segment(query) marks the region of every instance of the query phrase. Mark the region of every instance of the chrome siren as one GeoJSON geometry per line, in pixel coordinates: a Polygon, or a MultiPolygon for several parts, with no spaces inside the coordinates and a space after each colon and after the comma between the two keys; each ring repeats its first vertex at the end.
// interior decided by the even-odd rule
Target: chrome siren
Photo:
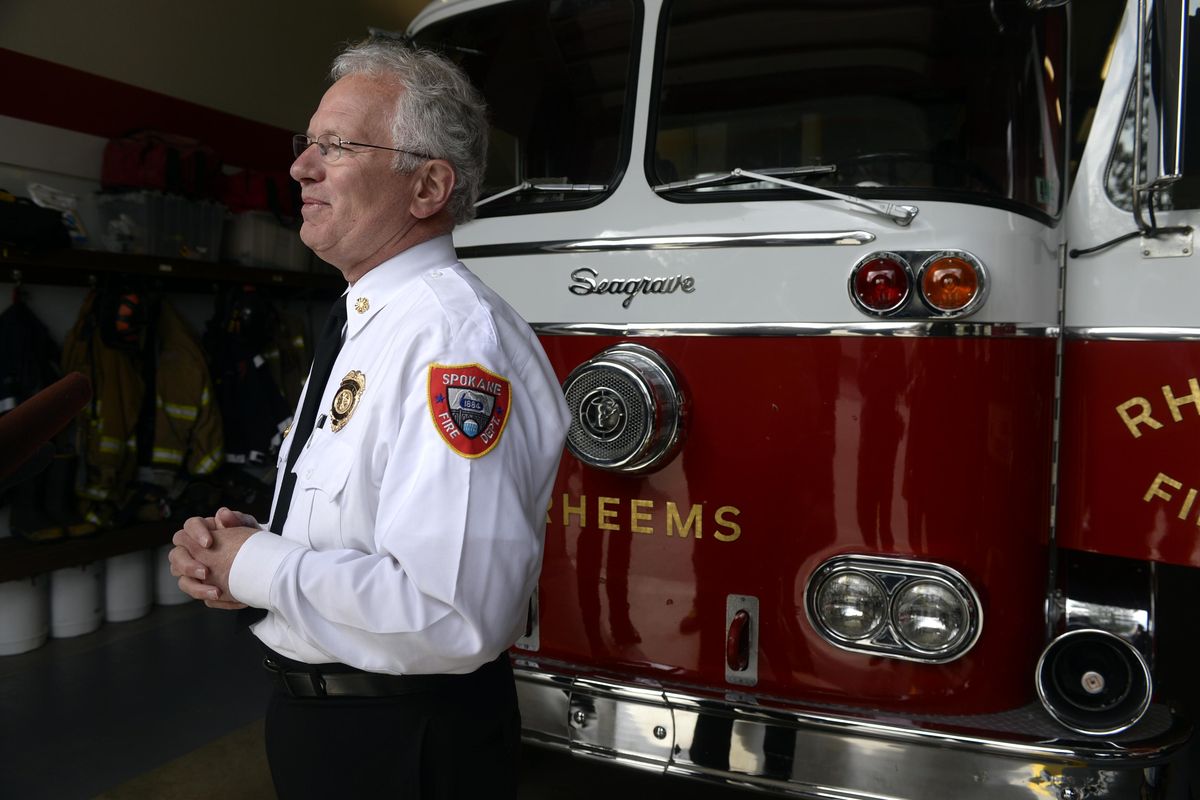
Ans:
{"type": "Polygon", "coordinates": [[[603,351],[574,369],[564,382],[564,392],[572,418],[566,445],[574,456],[589,466],[611,471],[628,473],[652,471],[669,462],[681,445],[686,406],[685,396],[670,366],[661,355],[642,345],[623,343],[603,351]]]}
{"type": "Polygon", "coordinates": [[[1039,698],[1050,715],[1066,727],[1078,733],[1097,735],[1111,735],[1127,729],[1139,721],[1149,707],[1153,690],[1151,672],[1145,659],[1137,649],[1120,637],[1100,629],[1077,629],[1057,637],[1043,652],[1036,669],[1036,686],[1039,698]]]}

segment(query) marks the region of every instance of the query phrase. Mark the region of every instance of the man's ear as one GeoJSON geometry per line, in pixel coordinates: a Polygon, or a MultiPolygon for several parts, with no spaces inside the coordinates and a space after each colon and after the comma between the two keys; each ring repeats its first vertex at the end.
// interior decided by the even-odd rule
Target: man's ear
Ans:
{"type": "Polygon", "coordinates": [[[433,159],[426,162],[416,171],[414,192],[410,207],[411,214],[418,219],[426,219],[440,212],[448,203],[455,184],[456,178],[453,168],[446,160],[433,159]]]}

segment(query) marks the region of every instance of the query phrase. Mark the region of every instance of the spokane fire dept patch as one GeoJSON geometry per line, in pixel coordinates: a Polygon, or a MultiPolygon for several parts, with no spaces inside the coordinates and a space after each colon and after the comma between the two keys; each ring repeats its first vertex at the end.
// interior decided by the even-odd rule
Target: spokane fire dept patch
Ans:
{"type": "Polygon", "coordinates": [[[477,364],[448,365],[432,364],[429,369],[428,386],[428,402],[434,425],[445,442],[459,454],[469,458],[475,458],[485,455],[499,442],[510,411],[511,386],[508,380],[491,372],[477,364]]]}

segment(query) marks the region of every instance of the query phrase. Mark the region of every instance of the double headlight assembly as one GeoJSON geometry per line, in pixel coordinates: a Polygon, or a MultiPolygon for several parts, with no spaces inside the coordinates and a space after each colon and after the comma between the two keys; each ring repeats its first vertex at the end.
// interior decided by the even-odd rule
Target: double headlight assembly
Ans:
{"type": "Polygon", "coordinates": [[[832,644],[843,649],[929,663],[945,663],[963,656],[977,641],[982,629],[982,611],[977,594],[961,574],[950,568],[933,563],[873,556],[839,556],[825,562],[812,574],[806,592],[806,612],[815,629],[832,644]]]}

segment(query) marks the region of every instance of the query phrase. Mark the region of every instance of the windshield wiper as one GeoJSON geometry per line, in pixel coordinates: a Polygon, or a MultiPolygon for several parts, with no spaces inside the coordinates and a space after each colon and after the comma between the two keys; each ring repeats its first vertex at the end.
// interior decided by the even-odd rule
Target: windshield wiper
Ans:
{"type": "Polygon", "coordinates": [[[607,191],[609,185],[605,184],[544,183],[536,183],[528,181],[522,181],[514,186],[480,199],[474,204],[476,208],[504,197],[528,191],[535,192],[559,193],[572,192],[583,192],[594,193],[607,191]]]}
{"type": "Polygon", "coordinates": [[[920,210],[915,206],[868,200],[822,188],[807,185],[782,178],[781,174],[798,175],[830,173],[836,171],[834,164],[808,167],[763,169],[762,173],[736,168],[727,173],[714,176],[664,184],[652,188],[659,193],[673,190],[720,183],[734,183],[752,181],[762,181],[843,201],[888,218],[902,226],[908,226],[920,210]]]}
{"type": "MultiPolygon", "coordinates": [[[[747,173],[739,169],[735,169],[730,172],[678,181],[652,186],[653,191],[659,193],[676,190],[724,183],[728,185],[751,182],[759,179],[749,177],[747,173]]],[[[775,167],[762,169],[761,174],[777,177],[828,174],[836,173],[837,169],[836,165],[812,165],[797,167],[775,167]]]]}

